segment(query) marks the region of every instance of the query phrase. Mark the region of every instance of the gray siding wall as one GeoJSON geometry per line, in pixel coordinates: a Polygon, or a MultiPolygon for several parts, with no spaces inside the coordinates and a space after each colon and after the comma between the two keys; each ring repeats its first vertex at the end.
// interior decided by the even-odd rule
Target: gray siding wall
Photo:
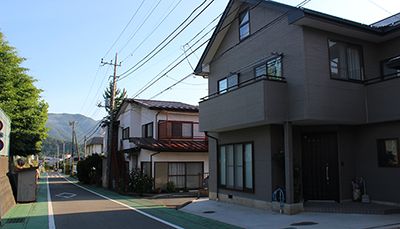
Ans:
{"type": "MultiPolygon", "coordinates": [[[[219,140],[219,144],[224,144],[253,142],[254,175],[254,193],[250,193],[223,189],[219,189],[219,193],[228,194],[226,195],[232,194],[234,199],[236,197],[234,196],[265,201],[271,201],[272,192],[271,190],[272,186],[271,143],[271,130],[270,126],[259,126],[261,127],[254,128],[242,129],[239,131],[222,132],[218,134],[219,140]]],[[[210,148],[210,177],[215,177],[210,182],[210,192],[216,192],[217,182],[217,156],[216,149],[210,148]]]]}
{"type": "MultiPolygon", "coordinates": [[[[283,76],[287,78],[287,91],[289,111],[289,115],[291,119],[300,119],[304,118],[304,93],[304,60],[302,28],[294,25],[288,25],[287,19],[284,18],[266,29],[239,42],[239,34],[238,21],[233,22],[222,43],[213,61],[210,65],[209,86],[209,94],[217,92],[218,79],[219,80],[227,76],[232,72],[236,72],[250,65],[250,67],[245,72],[241,72],[240,79],[241,82],[250,79],[254,77],[253,69],[258,61],[272,56],[272,52],[283,53],[283,76]]],[[[283,12],[259,6],[251,10],[250,15],[250,25],[252,34],[266,24],[282,14],[283,12]]]]}
{"type": "Polygon", "coordinates": [[[377,124],[360,127],[358,134],[357,145],[357,159],[356,163],[357,169],[357,176],[363,176],[366,180],[367,188],[367,192],[370,196],[371,200],[394,202],[400,203],[400,167],[395,168],[379,167],[378,164],[377,139],[394,138],[400,138],[400,122],[391,123],[377,124]]]}

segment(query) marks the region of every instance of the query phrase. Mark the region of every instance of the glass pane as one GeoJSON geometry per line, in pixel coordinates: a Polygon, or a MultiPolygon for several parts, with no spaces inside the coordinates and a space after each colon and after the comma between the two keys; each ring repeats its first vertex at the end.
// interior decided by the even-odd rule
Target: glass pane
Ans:
{"type": "Polygon", "coordinates": [[[241,26],[249,22],[249,12],[247,9],[246,11],[241,13],[240,18],[240,26],[241,26]]]}
{"type": "Polygon", "coordinates": [[[351,48],[351,47],[347,49],[347,62],[349,79],[360,80],[362,79],[361,74],[361,63],[359,50],[355,48],[351,48]]]}
{"type": "Polygon", "coordinates": [[[160,162],[155,162],[155,170],[154,168],[155,176],[155,188],[158,188],[165,189],[168,181],[168,163],[160,162]]]}
{"type": "Polygon", "coordinates": [[[220,184],[224,186],[225,184],[226,186],[226,157],[225,146],[221,146],[220,150],[219,159],[219,174],[220,184]]]}
{"type": "Polygon", "coordinates": [[[218,86],[218,92],[221,94],[226,92],[227,90],[228,85],[226,77],[225,79],[219,81],[219,86],[218,84],[219,88],[218,86]]]}
{"type": "Polygon", "coordinates": [[[240,27],[240,39],[243,39],[250,35],[250,28],[249,23],[246,24],[240,27]]]}
{"type": "Polygon", "coordinates": [[[182,123],[178,122],[172,122],[172,137],[182,137],[182,123]]]}
{"type": "Polygon", "coordinates": [[[230,76],[227,78],[227,83],[228,89],[231,89],[238,85],[238,76],[239,75],[235,74],[230,76]]]}
{"type": "Polygon", "coordinates": [[[266,75],[266,65],[264,64],[262,65],[261,65],[255,68],[255,77],[261,77],[266,75]]]}
{"type": "Polygon", "coordinates": [[[383,76],[400,76],[400,69],[390,68],[387,64],[388,61],[384,61],[383,63],[382,61],[382,68],[383,76]]]}
{"type": "Polygon", "coordinates": [[[281,57],[278,57],[274,59],[267,62],[267,75],[270,77],[282,77],[282,70],[281,61],[281,57]]]}
{"type": "Polygon", "coordinates": [[[185,175],[185,163],[168,163],[169,175],[185,175]]]}
{"type": "Polygon", "coordinates": [[[253,189],[253,173],[252,150],[252,144],[246,144],[245,147],[245,187],[249,189],[253,189]]]}
{"type": "Polygon", "coordinates": [[[237,144],[239,145],[235,145],[235,188],[242,189],[243,187],[243,145],[241,144],[237,144]]]}
{"type": "Polygon", "coordinates": [[[146,125],[147,131],[147,136],[145,137],[153,137],[153,125],[154,124],[150,123],[146,125]]]}
{"type": "Polygon", "coordinates": [[[329,52],[330,66],[331,76],[334,78],[338,78],[347,79],[347,72],[346,53],[346,49],[343,43],[331,41],[329,41],[329,52]]]}
{"type": "Polygon", "coordinates": [[[187,185],[186,183],[188,189],[195,189],[201,187],[201,183],[202,181],[200,176],[188,176],[186,177],[186,181],[187,185]]]}
{"type": "Polygon", "coordinates": [[[395,139],[391,140],[386,140],[385,143],[385,152],[384,157],[386,160],[386,164],[389,166],[394,166],[399,165],[398,148],[397,140],[393,140],[395,139]]]}
{"type": "Polygon", "coordinates": [[[233,145],[229,145],[227,146],[226,147],[226,151],[227,169],[227,175],[226,173],[227,179],[227,187],[229,187],[233,188],[234,186],[234,164],[233,145]]]}
{"type": "Polygon", "coordinates": [[[180,189],[185,188],[185,176],[170,176],[169,179],[169,181],[174,183],[175,187],[176,188],[180,189]]]}
{"type": "Polygon", "coordinates": [[[182,123],[182,136],[185,137],[192,137],[192,125],[193,127],[192,123],[182,123]]]}
{"type": "Polygon", "coordinates": [[[199,162],[200,163],[186,163],[186,170],[187,168],[186,174],[189,175],[196,175],[194,176],[202,175],[202,173],[203,163],[199,162]]]}

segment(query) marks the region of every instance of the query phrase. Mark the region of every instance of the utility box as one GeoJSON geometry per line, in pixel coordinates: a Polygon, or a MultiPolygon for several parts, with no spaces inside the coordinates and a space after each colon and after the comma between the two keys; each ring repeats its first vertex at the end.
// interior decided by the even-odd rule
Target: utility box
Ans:
{"type": "Polygon", "coordinates": [[[17,172],[17,202],[31,202],[36,201],[36,193],[37,189],[36,178],[36,169],[26,169],[17,172]]]}

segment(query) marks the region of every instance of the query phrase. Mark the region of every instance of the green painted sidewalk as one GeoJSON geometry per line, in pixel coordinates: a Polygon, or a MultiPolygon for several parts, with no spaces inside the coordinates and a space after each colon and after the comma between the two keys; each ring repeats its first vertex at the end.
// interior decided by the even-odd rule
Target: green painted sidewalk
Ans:
{"type": "Polygon", "coordinates": [[[47,191],[47,182],[45,178],[41,178],[41,179],[38,183],[37,202],[32,203],[18,204],[7,213],[1,220],[1,229],[23,229],[27,228],[32,229],[39,229],[48,228],[48,214],[47,191]]]}
{"type": "MultiPolygon", "coordinates": [[[[214,228],[223,229],[231,228],[234,229],[239,227],[220,222],[215,220],[195,215],[166,207],[162,205],[158,205],[148,200],[143,199],[135,197],[121,195],[112,191],[103,188],[87,185],[83,185],[79,183],[79,185],[104,196],[122,203],[139,210],[156,217],[184,228],[197,229],[210,229],[214,228]]],[[[78,181],[72,178],[66,178],[73,182],[78,184],[78,181]]]]}

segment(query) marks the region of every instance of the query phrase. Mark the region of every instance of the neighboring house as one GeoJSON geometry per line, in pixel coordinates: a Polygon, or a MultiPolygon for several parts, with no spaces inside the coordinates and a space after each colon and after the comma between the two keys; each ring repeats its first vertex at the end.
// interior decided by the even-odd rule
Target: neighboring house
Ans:
{"type": "Polygon", "coordinates": [[[94,154],[96,154],[101,155],[103,152],[103,137],[92,137],[86,142],[85,157],[90,156],[94,154]]]}
{"type": "Polygon", "coordinates": [[[372,201],[400,204],[400,154],[399,149],[400,127],[400,56],[400,29],[399,14],[371,25],[365,25],[306,9],[293,7],[271,1],[231,0],[228,5],[194,72],[208,78],[209,95],[200,101],[200,130],[208,132],[210,159],[210,173],[209,188],[210,198],[269,208],[273,206],[273,192],[281,187],[285,192],[285,212],[292,213],[302,210],[304,201],[324,200],[341,202],[352,199],[352,178],[363,177],[366,181],[366,187],[372,201]]]}
{"type": "Polygon", "coordinates": [[[165,189],[168,182],[173,182],[176,188],[183,189],[196,189],[201,187],[203,180],[208,173],[208,144],[204,133],[199,131],[198,116],[198,107],[178,102],[131,99],[125,99],[117,115],[117,122],[119,126],[118,135],[118,153],[124,154],[126,159],[126,166],[129,170],[138,169],[155,179],[154,187],[157,189],[165,189]]]}

